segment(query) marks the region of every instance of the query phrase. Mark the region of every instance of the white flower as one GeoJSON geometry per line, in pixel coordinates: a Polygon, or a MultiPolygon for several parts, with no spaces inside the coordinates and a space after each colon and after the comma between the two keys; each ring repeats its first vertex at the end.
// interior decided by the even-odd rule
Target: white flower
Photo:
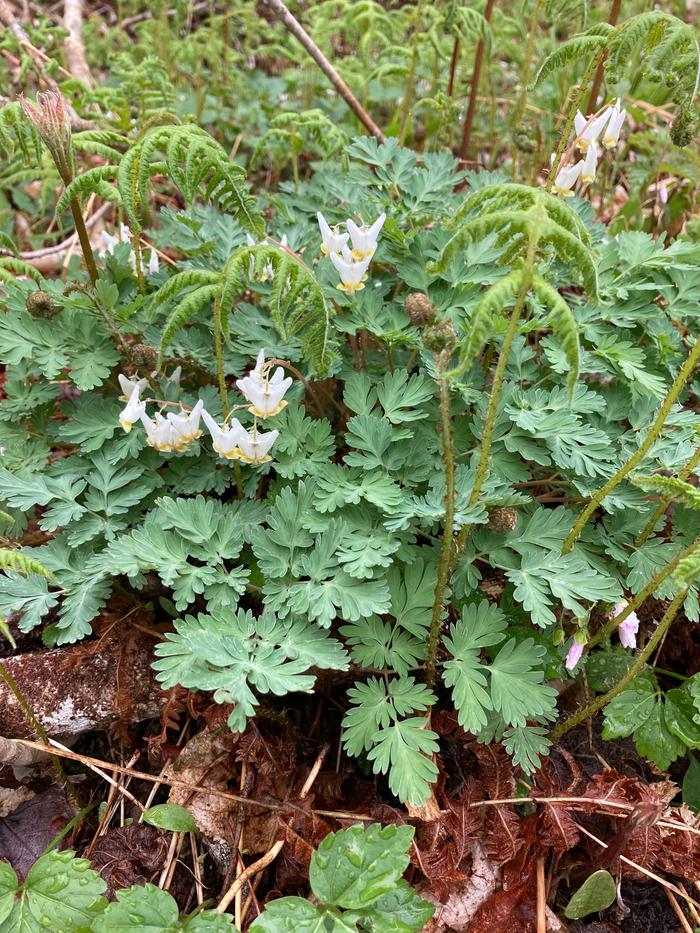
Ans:
{"type": "Polygon", "coordinates": [[[602,143],[606,149],[611,149],[615,147],[619,139],[620,131],[626,116],[626,110],[621,109],[621,102],[619,97],[610,110],[609,121],[604,133],[602,143]]]}
{"type": "Polygon", "coordinates": [[[610,118],[612,108],[608,107],[602,114],[588,123],[588,119],[578,110],[574,120],[575,130],[578,138],[576,144],[580,151],[585,152],[589,146],[595,143],[606,124],[610,118]]]}
{"type": "Polygon", "coordinates": [[[255,368],[244,378],[236,381],[236,385],[239,390],[251,404],[249,411],[256,416],[264,419],[280,412],[288,403],[282,399],[294,380],[290,377],[284,378],[284,371],[282,367],[278,367],[271,378],[269,378],[269,366],[265,367],[265,354],[264,349],[259,352],[255,368]]]}
{"type": "Polygon", "coordinates": [[[595,178],[598,154],[596,145],[592,144],[587,148],[581,172],[581,180],[583,184],[590,184],[595,178]]]}
{"type": "Polygon", "coordinates": [[[173,428],[173,436],[178,446],[184,445],[187,446],[194,440],[198,439],[201,435],[201,431],[199,427],[200,418],[203,412],[203,401],[199,399],[195,405],[188,414],[181,414],[169,413],[167,417],[173,428]]]}
{"type": "Polygon", "coordinates": [[[338,234],[339,224],[331,228],[328,224],[321,212],[317,212],[317,219],[322,238],[321,251],[324,255],[335,253],[339,253],[345,246],[349,238],[349,233],[338,234]]]}
{"type": "Polygon", "coordinates": [[[126,406],[120,414],[119,419],[122,427],[126,433],[129,433],[134,423],[139,420],[146,410],[146,404],[139,399],[140,387],[137,383],[133,389],[126,406]]]}
{"type": "Polygon", "coordinates": [[[240,452],[239,456],[242,461],[248,463],[263,463],[268,462],[272,459],[268,454],[268,452],[279,435],[279,431],[275,430],[265,433],[258,433],[255,425],[250,433],[244,430],[239,439],[239,444],[240,452]]]}
{"type": "Polygon", "coordinates": [[[353,246],[352,255],[353,259],[362,261],[371,258],[376,250],[378,237],[381,230],[386,219],[386,214],[382,213],[370,227],[364,224],[359,228],[352,220],[348,219],[346,224],[353,246]]]}
{"type": "MultiPolygon", "coordinates": [[[[618,636],[623,647],[634,649],[636,646],[636,638],[639,628],[639,618],[633,610],[619,625],[618,630],[618,636]]],[[[612,613],[612,618],[615,618],[623,613],[627,608],[628,604],[624,602],[616,605],[612,613]]]]}
{"type": "Polygon", "coordinates": [[[341,284],[337,285],[337,288],[350,294],[365,288],[363,283],[366,278],[366,272],[370,261],[369,257],[362,261],[353,262],[351,254],[347,247],[344,247],[342,256],[335,253],[330,253],[330,258],[341,279],[341,284]]]}
{"type": "Polygon", "coordinates": [[[568,166],[559,169],[552,189],[554,193],[565,197],[569,197],[573,195],[573,189],[583,170],[583,160],[579,160],[574,166],[568,166]]]}
{"type": "Polygon", "coordinates": [[[142,391],[148,387],[149,383],[148,379],[143,378],[138,380],[133,380],[120,373],[118,376],[118,380],[122,393],[121,400],[125,401],[129,401],[133,393],[133,390],[138,387],[139,391],[142,391]]]}
{"type": "Polygon", "coordinates": [[[144,411],[139,417],[147,433],[147,442],[150,446],[163,452],[170,452],[174,450],[175,441],[173,427],[170,421],[163,417],[160,413],[156,413],[155,418],[151,419],[144,411]]]}
{"type": "Polygon", "coordinates": [[[221,428],[206,410],[202,410],[202,417],[212,438],[213,448],[220,456],[230,460],[236,460],[240,458],[239,441],[248,434],[236,418],[232,418],[228,428],[221,428]]]}

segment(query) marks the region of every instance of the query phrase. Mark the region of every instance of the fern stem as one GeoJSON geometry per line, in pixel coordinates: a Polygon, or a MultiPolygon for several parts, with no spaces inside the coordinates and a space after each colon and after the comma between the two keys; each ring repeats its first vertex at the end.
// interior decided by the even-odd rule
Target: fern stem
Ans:
{"type": "MultiPolygon", "coordinates": [[[[597,101],[604,74],[604,55],[597,67],[594,78],[588,102],[587,111],[590,113],[596,110],[597,101]]],[[[611,26],[616,26],[621,7],[621,0],[612,0],[611,10],[609,15],[608,22],[611,26]]]]}
{"type": "Polygon", "coordinates": [[[441,370],[442,362],[438,356],[438,386],[442,431],[445,478],[445,512],[444,525],[430,627],[426,644],[426,683],[431,688],[435,680],[440,628],[452,558],[455,506],[455,475],[451,404],[450,381],[441,370]]]}
{"type": "Polygon", "coordinates": [[[414,10],[413,19],[413,34],[410,63],[405,82],[402,102],[399,135],[399,145],[404,146],[407,133],[411,107],[416,83],[419,43],[421,35],[420,30],[420,20],[422,12],[423,0],[418,0],[414,10]]]}
{"type": "Polygon", "coordinates": [[[447,93],[448,97],[453,97],[455,83],[457,64],[459,59],[460,45],[460,40],[458,35],[455,34],[453,48],[450,61],[448,82],[447,89],[447,93]]]}
{"type": "Polygon", "coordinates": [[[620,614],[610,619],[588,640],[586,647],[589,651],[606,638],[615,630],[653,594],[659,587],[673,572],[681,560],[688,556],[700,546],[700,537],[698,537],[686,548],[680,551],[667,565],[657,572],[636,596],[631,600],[620,614]]]}
{"type": "MultiPolygon", "coordinates": [[[[532,268],[530,263],[523,273],[523,277],[500,352],[491,388],[484,429],[480,449],[479,459],[471,495],[468,503],[471,507],[477,503],[487,474],[498,405],[510,351],[518,331],[520,321],[531,282],[532,268]]],[[[453,556],[453,566],[463,551],[468,540],[472,525],[466,523],[458,534],[453,556]]]]}
{"type": "MultiPolygon", "coordinates": [[[[653,531],[657,522],[664,514],[672,501],[671,497],[665,497],[661,501],[634,542],[636,547],[640,547],[648,538],[653,531]]],[[[678,478],[683,481],[687,479],[700,462],[700,446],[694,453],[683,468],[679,473],[678,478]]]]}
{"type": "Polygon", "coordinates": [[[34,714],[25,696],[14,677],[6,666],[0,662],[0,676],[14,696],[18,704],[35,733],[38,740],[45,746],[50,755],[51,763],[59,781],[64,787],[68,795],[80,810],[83,806],[83,802],[77,789],[68,779],[58,757],[50,752],[51,746],[47,732],[34,714]]]}
{"type": "Polygon", "coordinates": [[[634,662],[626,673],[606,694],[599,696],[556,727],[550,733],[549,738],[553,741],[559,739],[573,728],[591,717],[609,703],[625,689],[644,668],[648,660],[655,649],[660,643],[673,621],[688,592],[686,587],[674,598],[647,644],[638,654],[634,662]]]}
{"type": "Polygon", "coordinates": [[[70,200],[70,208],[73,219],[76,232],[78,236],[87,270],[93,286],[97,283],[98,273],[92,249],[87,231],[80,207],[76,199],[70,200]]]}
{"type": "MultiPolygon", "coordinates": [[[[483,34],[479,39],[476,48],[469,100],[463,130],[462,138],[459,153],[459,157],[462,163],[466,162],[471,140],[472,127],[475,113],[480,79],[485,47],[485,40],[483,34]]],[[[483,16],[487,25],[490,21],[495,0],[487,0],[483,16]]]]}
{"type": "Polygon", "coordinates": [[[582,510],[563,546],[562,551],[563,555],[569,552],[580,535],[589,518],[602,502],[633,469],[642,461],[661,433],[667,417],[677,398],[685,386],[700,360],[700,336],[698,338],[671,386],[647,435],[640,447],[593,496],[587,506],[582,510]]]}

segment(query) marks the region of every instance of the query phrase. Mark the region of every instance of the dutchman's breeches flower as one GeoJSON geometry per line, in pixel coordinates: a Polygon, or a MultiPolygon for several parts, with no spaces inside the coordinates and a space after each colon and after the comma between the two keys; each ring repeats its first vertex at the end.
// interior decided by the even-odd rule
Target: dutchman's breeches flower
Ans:
{"type": "Polygon", "coordinates": [[[386,214],[382,213],[371,226],[363,224],[360,228],[349,218],[346,223],[353,247],[351,255],[354,260],[358,261],[362,261],[371,259],[377,247],[378,238],[386,218],[386,214]]]}
{"type": "Polygon", "coordinates": [[[615,147],[619,139],[620,132],[626,116],[626,110],[621,109],[621,102],[619,97],[611,109],[609,120],[603,135],[602,144],[606,149],[611,149],[615,147]]]}
{"type": "Polygon", "coordinates": [[[338,226],[331,228],[321,212],[317,212],[317,219],[322,238],[321,251],[324,255],[341,252],[346,245],[349,238],[349,233],[338,234],[338,226]]]}
{"type": "Polygon", "coordinates": [[[144,378],[137,380],[130,379],[121,373],[118,376],[118,381],[123,394],[119,398],[124,401],[129,401],[135,388],[138,388],[140,392],[145,390],[149,385],[149,380],[144,378]]]}
{"type": "Polygon", "coordinates": [[[554,193],[564,197],[569,197],[573,195],[573,190],[575,185],[582,173],[584,165],[583,160],[579,160],[575,165],[566,167],[559,169],[552,189],[554,193]]]}
{"type": "Polygon", "coordinates": [[[341,279],[341,283],[336,286],[339,290],[352,294],[364,288],[364,282],[370,259],[368,258],[363,261],[359,261],[353,262],[350,252],[347,248],[344,248],[342,256],[335,253],[330,253],[330,258],[341,279]]]}
{"type": "Polygon", "coordinates": [[[288,403],[282,399],[293,382],[291,377],[284,378],[284,371],[282,367],[278,367],[270,379],[269,374],[270,367],[265,365],[265,359],[264,350],[261,350],[256,363],[256,367],[244,378],[236,381],[236,386],[250,403],[249,411],[257,417],[264,419],[280,412],[288,403]]]}
{"type": "Polygon", "coordinates": [[[576,144],[581,152],[586,152],[597,140],[610,118],[612,108],[608,106],[602,114],[588,122],[589,118],[584,117],[579,110],[577,113],[574,122],[576,134],[578,138],[576,144]]]}
{"type": "Polygon", "coordinates": [[[240,460],[239,442],[247,433],[236,417],[231,419],[228,427],[221,427],[209,414],[206,410],[202,410],[202,418],[212,438],[214,450],[222,457],[229,460],[240,460]]]}
{"type": "Polygon", "coordinates": [[[130,432],[133,425],[136,421],[140,420],[142,415],[145,414],[146,408],[145,403],[140,401],[139,397],[140,389],[139,385],[135,384],[132,391],[126,406],[120,414],[119,419],[122,427],[126,433],[130,432]]]}
{"type": "Polygon", "coordinates": [[[584,185],[590,184],[595,178],[597,163],[597,148],[595,144],[591,144],[586,151],[581,172],[581,180],[584,185]]]}
{"type": "Polygon", "coordinates": [[[242,435],[239,440],[239,446],[240,450],[239,457],[243,462],[260,464],[268,462],[272,459],[268,454],[268,452],[279,435],[279,431],[275,430],[264,433],[259,433],[254,425],[250,433],[244,430],[242,435]]]}

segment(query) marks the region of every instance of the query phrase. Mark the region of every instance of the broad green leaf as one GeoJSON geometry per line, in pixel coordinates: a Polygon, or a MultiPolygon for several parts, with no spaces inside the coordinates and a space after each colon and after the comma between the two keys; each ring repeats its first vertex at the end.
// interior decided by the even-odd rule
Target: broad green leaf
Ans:
{"type": "Polygon", "coordinates": [[[700,748],[700,725],[694,721],[696,710],[690,693],[685,688],[673,688],[666,693],[664,699],[664,718],[665,724],[669,731],[684,743],[688,748],[700,748]]]}
{"type": "MultiPolygon", "coordinates": [[[[59,851],[53,850],[38,859],[30,869],[11,910],[0,925],[0,933],[39,933],[61,931],[68,933],[89,933],[92,929],[93,920],[101,914],[107,902],[101,895],[106,890],[106,884],[85,859],[76,858],[71,850],[59,851]]],[[[2,881],[6,892],[11,888],[11,878],[4,869],[2,881]]]]}
{"type": "Polygon", "coordinates": [[[648,719],[652,712],[656,703],[657,689],[654,679],[650,674],[642,673],[624,690],[613,699],[605,708],[604,717],[603,738],[607,740],[629,736],[648,719]]]}
{"type": "Polygon", "coordinates": [[[677,736],[671,733],[665,723],[663,703],[658,699],[645,721],[636,729],[634,736],[637,752],[656,764],[662,770],[667,770],[676,759],[685,753],[685,745],[677,736]]]}
{"type": "Polygon", "coordinates": [[[607,870],[599,870],[590,875],[571,898],[565,910],[565,916],[569,919],[579,919],[593,913],[603,910],[611,905],[616,897],[616,887],[615,880],[607,870]]]}
{"type": "Polygon", "coordinates": [[[323,903],[348,909],[360,909],[370,906],[381,896],[392,892],[409,864],[408,852],[414,836],[414,827],[372,824],[365,828],[361,823],[347,829],[328,834],[310,859],[309,878],[313,893],[323,903]]]}
{"type": "Polygon", "coordinates": [[[180,919],[177,902],[168,892],[161,890],[151,883],[143,886],[135,885],[130,888],[117,891],[116,898],[95,922],[92,928],[93,933],[133,933],[137,930],[141,933],[233,933],[235,928],[229,915],[220,913],[215,910],[208,910],[180,919]]]}
{"type": "Polygon", "coordinates": [[[197,826],[191,814],[186,808],[179,805],[166,803],[153,806],[147,809],[142,815],[143,821],[153,826],[174,832],[197,832],[197,826]]]}
{"type": "Polygon", "coordinates": [[[301,897],[284,897],[269,902],[262,913],[253,923],[250,928],[251,933],[357,933],[356,923],[344,921],[342,913],[332,908],[318,907],[301,897]]]}

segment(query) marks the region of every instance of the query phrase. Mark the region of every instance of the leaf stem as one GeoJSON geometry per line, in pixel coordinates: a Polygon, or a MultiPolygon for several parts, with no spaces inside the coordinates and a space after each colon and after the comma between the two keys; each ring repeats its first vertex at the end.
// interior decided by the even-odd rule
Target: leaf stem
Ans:
{"type": "MultiPolygon", "coordinates": [[[[672,501],[671,497],[664,497],[658,505],[640,533],[634,542],[636,547],[640,547],[648,538],[652,534],[657,522],[664,514],[672,501]]],[[[700,462],[700,446],[691,457],[678,475],[678,479],[685,481],[700,462]]]]}
{"type": "Polygon", "coordinates": [[[659,644],[672,623],[688,592],[686,587],[674,598],[647,644],[638,654],[634,662],[624,676],[605,694],[597,697],[551,731],[549,737],[553,741],[559,739],[573,728],[588,719],[604,707],[625,689],[644,668],[648,659],[659,644]]]}
{"type": "Polygon", "coordinates": [[[79,204],[75,198],[70,201],[70,208],[73,219],[76,232],[77,233],[87,270],[93,286],[97,283],[98,273],[92,249],[87,231],[79,204]]]}
{"type": "Polygon", "coordinates": [[[562,553],[567,554],[576,542],[590,517],[603,501],[617,486],[644,458],[651,448],[661,432],[672,407],[700,360],[700,336],[698,338],[671,386],[647,435],[639,448],[593,496],[587,506],[582,510],[562,548],[562,553]]]}
{"type": "Polygon", "coordinates": [[[445,475],[445,512],[444,525],[430,627],[426,644],[426,683],[430,688],[435,683],[438,643],[446,590],[452,559],[455,506],[455,474],[450,385],[449,379],[442,371],[442,366],[438,357],[438,386],[442,432],[445,475]]]}

